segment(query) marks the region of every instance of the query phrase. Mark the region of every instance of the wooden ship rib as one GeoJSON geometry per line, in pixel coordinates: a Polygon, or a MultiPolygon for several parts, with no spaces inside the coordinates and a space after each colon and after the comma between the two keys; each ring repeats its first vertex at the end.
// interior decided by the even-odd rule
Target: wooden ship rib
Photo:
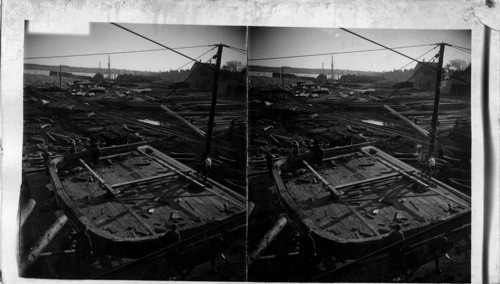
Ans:
{"type": "Polygon", "coordinates": [[[314,153],[307,153],[276,162],[273,167],[273,178],[277,189],[280,202],[286,213],[289,220],[302,232],[309,232],[315,241],[319,254],[334,255],[346,258],[357,258],[389,245],[387,236],[395,224],[399,224],[406,238],[428,229],[434,236],[470,223],[471,205],[470,197],[435,179],[430,180],[421,172],[367,143],[355,145],[325,149],[321,165],[314,153]]]}
{"type": "Polygon", "coordinates": [[[169,245],[166,233],[173,224],[177,225],[182,240],[197,235],[203,236],[203,232],[213,232],[216,227],[218,233],[245,224],[247,205],[244,197],[209,178],[204,182],[203,177],[187,166],[149,146],[128,144],[109,148],[102,148],[98,165],[91,165],[89,153],[83,153],[55,158],[49,166],[51,180],[55,189],[56,199],[63,211],[78,232],[83,232],[87,238],[92,250],[103,252],[117,256],[135,258],[157,251],[169,245]]]}

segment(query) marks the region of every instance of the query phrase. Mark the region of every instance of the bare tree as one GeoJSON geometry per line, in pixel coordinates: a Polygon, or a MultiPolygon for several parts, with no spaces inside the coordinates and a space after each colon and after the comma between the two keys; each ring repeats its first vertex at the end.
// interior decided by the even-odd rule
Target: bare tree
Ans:
{"type": "Polygon", "coordinates": [[[468,64],[469,63],[464,60],[460,59],[452,59],[454,60],[450,60],[448,64],[446,65],[447,69],[452,69],[455,71],[461,71],[467,68],[468,64]]]}
{"type": "Polygon", "coordinates": [[[223,66],[222,68],[223,70],[227,70],[231,72],[236,72],[240,71],[244,68],[244,64],[242,62],[234,60],[230,60],[232,61],[227,61],[223,66]]]}

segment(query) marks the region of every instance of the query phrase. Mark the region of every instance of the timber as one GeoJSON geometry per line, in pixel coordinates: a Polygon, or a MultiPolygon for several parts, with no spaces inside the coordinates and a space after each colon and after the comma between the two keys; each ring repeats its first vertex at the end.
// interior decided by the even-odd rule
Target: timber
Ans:
{"type": "Polygon", "coordinates": [[[37,242],[23,259],[20,263],[19,270],[22,272],[24,272],[31,267],[32,264],[38,259],[40,255],[46,248],[50,243],[56,235],[63,227],[67,223],[68,219],[65,215],[61,215],[44,234],[37,242]]]}
{"type": "Polygon", "coordinates": [[[170,172],[165,174],[143,178],[131,181],[124,182],[120,183],[113,184],[110,186],[114,188],[119,187],[121,187],[129,185],[134,184],[142,183],[148,181],[152,181],[163,178],[173,176],[176,174],[171,172],[170,172]]]}
{"type": "Polygon", "coordinates": [[[176,118],[184,124],[191,129],[201,137],[201,138],[205,138],[206,137],[206,133],[197,127],[193,125],[188,121],[183,118],[179,115],[164,105],[160,105],[160,107],[168,113],[176,118]]]}
{"type": "Polygon", "coordinates": [[[331,185],[328,181],[315,170],[304,160],[303,159],[303,164],[321,181],[329,190],[330,194],[334,195],[334,197],[339,198],[342,193],[338,191],[335,187],[336,186],[331,185]]]}
{"type": "Polygon", "coordinates": [[[274,240],[287,224],[287,220],[285,215],[281,214],[278,219],[273,226],[265,235],[258,244],[255,250],[254,250],[249,254],[247,262],[247,266],[250,267],[254,261],[258,259],[265,250],[274,240]]]}
{"type": "Polygon", "coordinates": [[[417,125],[413,122],[408,119],[404,116],[399,113],[387,105],[384,104],[383,107],[388,110],[392,113],[400,118],[414,128],[419,132],[424,135],[428,137],[429,136],[429,132],[426,130],[417,125]]]}
{"type": "Polygon", "coordinates": [[[145,223],[139,215],[133,211],[133,209],[128,206],[122,199],[117,196],[118,193],[104,180],[97,173],[91,169],[89,165],[85,163],[81,158],[80,161],[94,176],[95,176],[111,195],[119,201],[129,213],[133,215],[151,234],[154,234],[154,231],[146,224],[145,223]]]}
{"type": "Polygon", "coordinates": [[[18,226],[22,227],[27,219],[29,217],[33,210],[36,205],[36,201],[34,199],[30,199],[23,207],[21,210],[20,217],[20,225],[18,226]]]}

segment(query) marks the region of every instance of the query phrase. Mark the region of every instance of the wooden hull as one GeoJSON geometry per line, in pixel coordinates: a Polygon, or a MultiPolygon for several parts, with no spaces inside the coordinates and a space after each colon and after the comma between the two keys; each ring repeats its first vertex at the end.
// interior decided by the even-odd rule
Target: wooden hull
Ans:
{"type": "MultiPolygon", "coordinates": [[[[61,167],[71,165],[78,156],[70,156],[65,159],[61,157],[53,160],[50,165],[51,180],[55,190],[57,202],[76,230],[86,236],[87,244],[91,250],[126,258],[137,258],[157,251],[169,245],[166,233],[168,224],[163,226],[157,232],[157,226],[152,230],[144,235],[133,234],[133,236],[124,237],[119,234],[113,234],[102,229],[108,225],[97,225],[96,219],[88,215],[91,205],[86,210],[82,208],[81,200],[69,195],[65,187],[66,181],[62,181],[58,174],[61,167]]],[[[241,202],[240,206],[231,213],[221,213],[220,216],[201,221],[178,229],[182,240],[189,240],[194,242],[206,239],[245,224],[246,216],[244,197],[232,192],[214,181],[208,180],[213,187],[224,188],[224,194],[233,198],[226,201],[241,202]]],[[[108,156],[128,150],[137,148],[139,144],[135,144],[102,149],[102,155],[108,156]]],[[[119,222],[127,224],[129,219],[134,219],[132,215],[119,222]]],[[[117,204],[119,197],[115,197],[108,200],[117,204]]],[[[154,149],[147,146],[141,146],[145,149],[154,149]]],[[[127,214],[126,210],[123,210],[122,215],[127,214]]],[[[111,223],[112,218],[104,222],[111,223]]],[[[135,218],[141,218],[137,213],[135,218]]],[[[163,216],[164,220],[170,216],[163,216]]],[[[119,188],[124,192],[124,188],[119,188]]],[[[119,218],[118,214],[115,219],[119,218]]]]}
{"type": "Polygon", "coordinates": [[[450,183],[456,188],[462,192],[466,194],[471,195],[471,180],[465,180],[459,179],[449,178],[450,183]]]}
{"type": "MultiPolygon", "coordinates": [[[[298,230],[302,232],[310,232],[311,236],[314,238],[318,255],[331,255],[345,259],[356,259],[370,253],[381,249],[389,245],[386,238],[387,234],[378,234],[364,235],[352,238],[347,237],[343,237],[342,233],[338,234],[338,229],[333,229],[327,224],[328,230],[323,228],[319,220],[323,217],[323,211],[327,219],[327,209],[317,209],[320,212],[314,216],[314,209],[307,214],[304,213],[305,205],[298,203],[297,198],[292,196],[287,186],[292,186],[292,188],[299,188],[298,184],[290,184],[282,179],[280,172],[283,168],[290,167],[298,160],[309,157],[296,157],[288,161],[282,160],[275,163],[273,169],[273,177],[278,193],[280,204],[291,223],[295,225],[298,230]]],[[[427,237],[442,234],[448,232],[453,229],[464,225],[470,222],[470,207],[467,207],[468,201],[467,197],[438,181],[432,180],[442,188],[450,192],[445,194],[458,194],[461,199],[465,200],[462,211],[451,215],[443,212],[442,216],[434,220],[426,219],[425,221],[415,222],[417,225],[401,229],[406,238],[413,236],[425,230],[429,229],[429,233],[423,237],[427,237]]],[[[354,145],[349,146],[331,149],[325,149],[325,154],[328,152],[335,156],[345,156],[357,148],[361,147],[354,145]]],[[[368,222],[361,219],[368,214],[365,214],[355,219],[354,228],[360,228],[366,226],[360,221],[368,222]]],[[[333,222],[337,223],[342,220],[333,218],[333,222]]],[[[354,215],[348,213],[344,219],[354,215]]],[[[321,199],[324,205],[327,199],[321,199]]],[[[437,209],[442,211],[443,205],[437,209]]],[[[308,199],[306,203],[313,202],[308,199]]],[[[376,226],[377,222],[375,222],[372,228],[376,226]]],[[[304,186],[304,190],[310,190],[304,186]]],[[[340,198],[350,199],[344,196],[340,198]]],[[[328,214],[334,214],[330,210],[328,214]]],[[[389,228],[389,224],[383,228],[389,228]]],[[[325,161],[330,158],[324,158],[325,161]]]]}

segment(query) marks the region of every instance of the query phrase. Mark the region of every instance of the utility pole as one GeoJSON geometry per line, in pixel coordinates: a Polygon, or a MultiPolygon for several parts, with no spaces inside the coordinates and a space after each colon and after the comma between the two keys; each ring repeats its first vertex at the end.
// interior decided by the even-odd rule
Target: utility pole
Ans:
{"type": "Polygon", "coordinates": [[[59,86],[60,98],[60,102],[61,106],[63,104],[62,93],[62,81],[61,77],[62,73],[61,75],[62,66],[60,64],[59,73],[59,86]]]}
{"type": "Polygon", "coordinates": [[[286,100],[285,85],[284,72],[284,68],[282,65],[281,72],[282,85],[283,93],[283,100],[285,106],[286,104],[286,100]]]}
{"type": "Polygon", "coordinates": [[[333,81],[335,80],[334,75],[334,67],[333,58],[333,54],[331,57],[331,77],[333,81]]]}
{"type": "Polygon", "coordinates": [[[110,56],[108,53],[108,80],[111,80],[111,76],[110,65],[110,56]]]}
{"type": "Polygon", "coordinates": [[[284,68],[282,65],[281,69],[281,73],[282,83],[282,89],[284,90],[285,89],[284,86],[284,68]]]}
{"type": "Polygon", "coordinates": [[[206,140],[205,157],[209,157],[211,148],[211,144],[213,139],[213,131],[215,114],[217,99],[217,92],[218,88],[219,74],[221,62],[222,50],[225,45],[219,43],[217,52],[216,67],[214,73],[214,79],[212,97],[210,112],[208,123],[206,136],[206,140]]]}
{"type": "Polygon", "coordinates": [[[434,151],[434,147],[436,135],[436,131],[438,116],[440,96],[441,74],[442,73],[443,57],[444,53],[445,43],[441,43],[440,46],[438,66],[437,68],[436,75],[435,96],[434,101],[433,112],[431,121],[430,140],[428,151],[428,155],[429,157],[433,156],[434,151]]]}

